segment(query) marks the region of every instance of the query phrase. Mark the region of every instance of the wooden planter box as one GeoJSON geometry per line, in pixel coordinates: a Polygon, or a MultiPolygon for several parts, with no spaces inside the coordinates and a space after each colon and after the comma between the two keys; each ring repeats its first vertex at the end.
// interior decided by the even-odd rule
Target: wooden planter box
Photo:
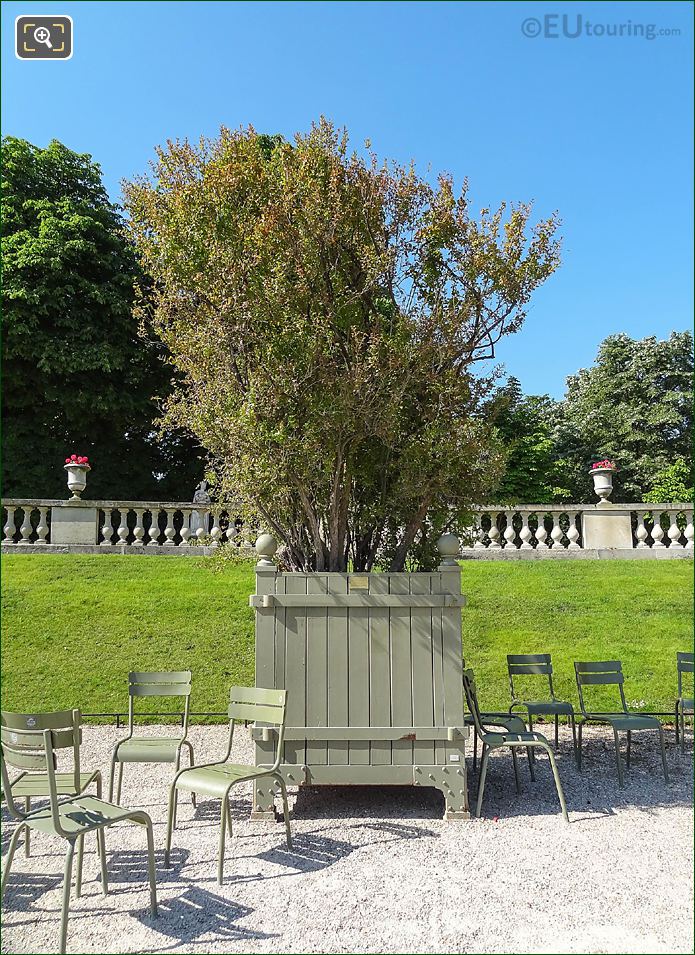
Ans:
{"type": "MultiPolygon", "coordinates": [[[[256,686],[287,689],[287,724],[280,769],[288,785],[421,785],[439,788],[445,796],[445,818],[469,818],[464,742],[468,732],[464,725],[462,691],[461,586],[459,565],[450,556],[432,573],[359,574],[279,572],[270,560],[261,560],[256,569],[256,594],[249,599],[256,612],[256,686]]],[[[273,763],[275,733],[257,725],[252,728],[258,766],[273,763]]],[[[267,780],[260,780],[254,791],[254,818],[274,818],[274,792],[267,780]]]]}

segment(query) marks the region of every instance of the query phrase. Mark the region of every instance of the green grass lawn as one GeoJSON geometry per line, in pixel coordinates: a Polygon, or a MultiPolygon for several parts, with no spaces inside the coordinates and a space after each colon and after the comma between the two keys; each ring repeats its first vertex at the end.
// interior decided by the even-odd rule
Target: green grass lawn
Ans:
{"type": "MultiPolygon", "coordinates": [[[[224,711],[227,690],[232,683],[254,683],[253,615],[247,597],[254,592],[253,564],[231,564],[215,574],[205,558],[128,556],[10,555],[2,557],[2,707],[19,711],[79,707],[85,712],[125,711],[127,700],[127,673],[133,669],[193,669],[194,678],[193,710],[224,711]]],[[[628,703],[644,701],[644,710],[673,709],[676,651],[692,649],[692,561],[551,561],[534,562],[467,561],[462,564],[463,591],[469,598],[463,613],[463,649],[467,664],[475,668],[482,705],[489,709],[509,705],[505,655],[509,652],[552,652],[557,692],[566,699],[576,700],[572,660],[622,659],[628,703]]]]}

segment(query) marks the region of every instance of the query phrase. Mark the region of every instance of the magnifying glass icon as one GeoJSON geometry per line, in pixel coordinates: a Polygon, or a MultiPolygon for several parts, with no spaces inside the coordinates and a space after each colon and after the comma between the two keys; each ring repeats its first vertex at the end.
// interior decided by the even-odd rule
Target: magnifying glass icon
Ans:
{"type": "Polygon", "coordinates": [[[35,29],[34,34],[34,40],[39,43],[45,44],[49,49],[53,49],[50,39],[50,32],[47,27],[40,26],[35,29]]]}

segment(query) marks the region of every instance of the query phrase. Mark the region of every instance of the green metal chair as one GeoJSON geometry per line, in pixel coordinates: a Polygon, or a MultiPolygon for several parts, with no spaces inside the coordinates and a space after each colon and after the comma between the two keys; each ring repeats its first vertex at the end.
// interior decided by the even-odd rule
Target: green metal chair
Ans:
{"type": "Polygon", "coordinates": [[[488,731],[478,704],[474,673],[470,668],[463,671],[463,684],[468,706],[475,723],[477,732],[483,744],[481,767],[477,796],[476,817],[480,816],[490,750],[508,746],[512,753],[516,773],[515,749],[519,747],[533,748],[538,747],[543,748],[548,754],[564,820],[569,822],[564,795],[552,748],[545,737],[540,733],[528,731],[513,731],[501,733],[488,731]]]}
{"type": "Polygon", "coordinates": [[[154,848],[152,823],[148,813],[129,810],[107,803],[97,797],[83,794],[59,801],[59,776],[56,772],[56,750],[72,746],[73,729],[33,728],[16,728],[3,725],[0,729],[0,769],[9,812],[19,822],[10,841],[0,892],[4,894],[18,840],[23,831],[34,830],[65,839],[69,843],[65,860],[60,935],[60,952],[65,953],[74,855],[77,845],[76,897],[81,895],[84,836],[95,832],[101,869],[102,889],[105,895],[108,891],[104,830],[115,823],[130,820],[147,827],[148,865],[152,914],[157,915],[154,848]],[[7,765],[23,772],[38,772],[46,775],[48,805],[28,812],[19,810],[14,798],[14,784],[9,777],[7,765]]]}
{"type": "MultiPolygon", "coordinates": [[[[693,674],[695,654],[684,652],[677,652],[677,666],[678,698],[675,704],[676,728],[676,744],[679,740],[679,729],[682,750],[685,751],[685,715],[693,716],[695,712],[693,696],[685,697],[683,690],[683,673],[693,674]]],[[[691,694],[693,692],[691,677],[691,694]]]]}
{"type": "Polygon", "coordinates": [[[623,687],[624,677],[620,661],[574,662],[582,719],[578,724],[577,766],[580,771],[582,767],[582,733],[584,723],[592,722],[611,726],[613,730],[619,786],[623,788],[624,782],[620,751],[619,732],[624,731],[627,736],[627,746],[626,765],[630,767],[631,741],[632,731],[656,729],[659,734],[664,779],[668,783],[668,772],[665,749],[663,728],[657,717],[632,714],[628,711],[623,687]],[[617,712],[587,710],[584,698],[584,687],[617,685],[619,692],[621,710],[617,712]]]}
{"type": "MultiPolygon", "coordinates": [[[[55,738],[54,753],[59,749],[72,750],[73,768],[70,772],[55,773],[57,794],[61,796],[77,796],[84,792],[92,783],[96,783],[96,795],[100,798],[102,794],[102,777],[100,771],[81,772],[80,759],[80,747],[82,736],[80,711],[76,709],[49,713],[19,714],[3,711],[0,715],[1,727],[16,730],[40,731],[47,729],[65,731],[55,738]]],[[[24,771],[12,781],[12,797],[23,798],[25,813],[31,812],[31,798],[46,798],[49,794],[49,783],[47,773],[24,771]]],[[[27,827],[25,834],[25,856],[30,857],[30,832],[27,827]]]]}
{"type": "Polygon", "coordinates": [[[124,763],[174,763],[174,771],[179,772],[182,747],[187,747],[190,766],[194,763],[193,746],[187,738],[191,684],[191,671],[190,671],[135,672],[129,673],[129,693],[128,736],[117,743],[112,754],[109,781],[109,800],[113,800],[115,766],[119,766],[116,802],[120,804],[124,763]],[[135,736],[135,699],[151,697],[184,698],[182,732],[181,736],[148,737],[135,736]]]}
{"type": "Polygon", "coordinates": [[[232,834],[232,820],[228,799],[231,788],[236,784],[271,775],[278,783],[281,790],[288,848],[291,848],[291,836],[286,786],[278,769],[281,758],[285,728],[286,706],[286,690],[231,687],[228,711],[230,727],[227,751],[222,761],[183,769],[178,772],[171,785],[169,799],[165,861],[168,867],[173,831],[176,825],[176,809],[179,789],[221,799],[218,869],[217,875],[218,883],[222,885],[226,829],[228,825],[230,838],[232,834]],[[273,766],[265,767],[230,763],[235,723],[236,721],[255,722],[277,729],[277,747],[273,766]]]}
{"type": "Polygon", "coordinates": [[[507,654],[507,662],[510,690],[512,701],[509,711],[511,713],[518,707],[526,708],[528,716],[529,730],[533,731],[533,717],[538,716],[553,716],[555,724],[555,749],[558,749],[559,725],[559,715],[566,716],[571,725],[575,758],[577,758],[577,749],[575,715],[572,703],[560,700],[555,695],[553,684],[553,668],[550,654],[507,654]],[[527,700],[520,697],[516,691],[514,684],[514,676],[520,677],[535,676],[547,676],[549,697],[538,700],[527,700]]]}

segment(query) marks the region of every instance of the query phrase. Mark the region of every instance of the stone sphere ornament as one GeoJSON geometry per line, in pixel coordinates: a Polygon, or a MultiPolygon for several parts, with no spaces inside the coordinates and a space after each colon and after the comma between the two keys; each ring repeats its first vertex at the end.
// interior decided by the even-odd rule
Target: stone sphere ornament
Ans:
{"type": "Polygon", "coordinates": [[[257,538],[255,546],[256,551],[260,559],[259,563],[265,566],[274,566],[272,560],[277,550],[278,545],[276,540],[271,534],[263,533],[257,538]]]}

